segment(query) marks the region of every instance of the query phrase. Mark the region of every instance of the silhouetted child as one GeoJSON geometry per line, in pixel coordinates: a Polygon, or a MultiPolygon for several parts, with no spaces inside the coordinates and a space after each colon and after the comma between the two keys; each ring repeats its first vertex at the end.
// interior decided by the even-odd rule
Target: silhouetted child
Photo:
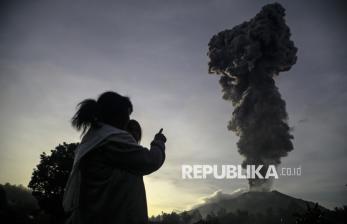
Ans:
{"type": "Polygon", "coordinates": [[[142,129],[138,121],[137,121],[133,119],[132,119],[128,122],[126,130],[133,136],[136,141],[136,142],[140,143],[142,136],[142,129]]]}

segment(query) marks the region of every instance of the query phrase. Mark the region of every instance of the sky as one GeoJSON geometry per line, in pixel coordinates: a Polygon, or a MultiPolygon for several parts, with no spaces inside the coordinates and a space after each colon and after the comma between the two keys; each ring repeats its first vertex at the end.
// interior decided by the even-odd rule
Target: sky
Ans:
{"type": "MultiPolygon", "coordinates": [[[[162,127],[167,138],[166,162],[160,170],[155,173],[145,177],[149,214],[158,214],[162,211],[181,211],[215,196],[219,192],[223,195],[248,186],[246,180],[187,180],[181,178],[181,164],[241,164],[243,158],[238,154],[236,144],[238,138],[226,128],[233,109],[230,102],[223,100],[217,76],[208,74],[207,44],[214,34],[250,19],[266,4],[273,1],[227,0],[187,0],[99,1],[85,0],[65,1],[24,0],[20,1],[2,1],[0,19],[0,183],[28,184],[33,168],[38,164],[40,153],[49,151],[64,142],[70,143],[80,141],[80,134],[71,127],[70,120],[78,103],[87,98],[95,98],[104,91],[111,90],[130,97],[134,106],[132,117],[140,122],[144,132],[143,145],[148,146],[156,132],[162,127]]],[[[345,4],[341,1],[290,1],[279,1],[287,10],[286,20],[292,32],[292,38],[298,48],[298,60],[291,70],[282,74],[275,81],[285,101],[294,137],[294,149],[282,162],[283,167],[302,167],[302,176],[281,178],[274,183],[274,189],[295,197],[317,202],[329,208],[347,204],[347,168],[347,121],[345,117],[347,113],[346,40],[345,4]]]]}

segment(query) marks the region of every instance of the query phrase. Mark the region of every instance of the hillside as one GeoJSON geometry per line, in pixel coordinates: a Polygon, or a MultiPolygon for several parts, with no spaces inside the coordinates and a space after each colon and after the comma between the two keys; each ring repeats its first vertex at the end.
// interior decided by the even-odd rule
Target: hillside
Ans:
{"type": "MultiPolygon", "coordinates": [[[[192,210],[199,210],[200,214],[204,217],[207,215],[212,213],[217,214],[221,210],[225,209],[226,212],[247,211],[254,214],[259,213],[265,214],[271,211],[275,212],[280,210],[284,210],[288,212],[299,212],[303,211],[307,209],[307,204],[313,207],[315,203],[296,198],[290,196],[277,191],[271,191],[269,192],[246,192],[236,197],[228,199],[221,200],[218,202],[204,204],[192,210]]],[[[326,208],[319,206],[323,210],[327,210],[326,208]]]]}

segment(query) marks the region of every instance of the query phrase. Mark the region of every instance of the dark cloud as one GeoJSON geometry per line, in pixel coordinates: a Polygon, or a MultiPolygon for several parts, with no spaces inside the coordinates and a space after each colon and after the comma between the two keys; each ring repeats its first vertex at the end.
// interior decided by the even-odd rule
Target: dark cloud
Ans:
{"type": "MultiPolygon", "coordinates": [[[[264,165],[262,173],[265,174],[268,166],[280,164],[281,158],[294,148],[291,141],[293,137],[290,133],[290,129],[287,123],[288,117],[285,106],[285,102],[282,98],[273,78],[281,72],[288,71],[296,62],[297,49],[290,37],[290,31],[284,20],[285,10],[279,3],[265,5],[260,12],[252,19],[239,25],[221,32],[213,36],[209,43],[209,72],[221,75],[220,82],[225,100],[230,100],[235,107],[232,119],[229,123],[228,128],[236,133],[240,138],[237,144],[240,154],[246,157],[242,165],[264,165]]],[[[265,186],[263,189],[269,190],[270,180],[249,179],[250,189],[265,186]]]]}

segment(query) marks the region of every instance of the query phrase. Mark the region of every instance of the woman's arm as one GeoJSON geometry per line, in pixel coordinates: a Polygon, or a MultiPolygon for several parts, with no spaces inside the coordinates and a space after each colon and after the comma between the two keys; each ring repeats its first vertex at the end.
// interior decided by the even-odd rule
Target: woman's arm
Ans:
{"type": "MultiPolygon", "coordinates": [[[[165,141],[160,138],[154,138],[151,144],[150,150],[137,144],[129,138],[129,142],[123,141],[125,142],[113,141],[111,139],[100,148],[106,159],[110,165],[130,172],[136,175],[147,175],[157,170],[161,167],[164,162],[165,158],[165,141]]],[[[123,139],[128,137],[126,136],[122,136],[123,139]]]]}

